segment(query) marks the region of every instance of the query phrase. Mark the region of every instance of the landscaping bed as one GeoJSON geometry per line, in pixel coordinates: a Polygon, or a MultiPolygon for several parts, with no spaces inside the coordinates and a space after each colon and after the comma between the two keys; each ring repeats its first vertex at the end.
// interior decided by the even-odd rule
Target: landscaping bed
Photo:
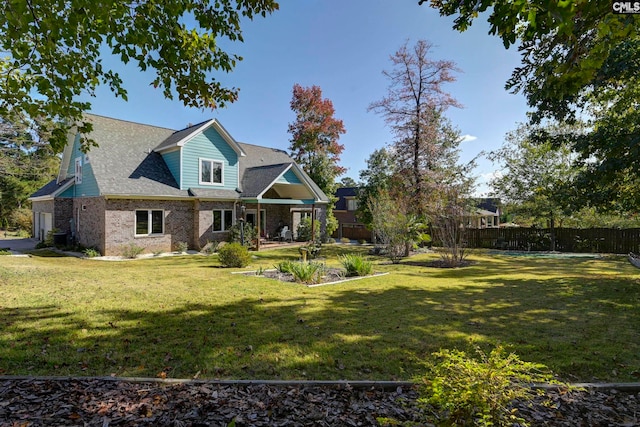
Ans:
{"type": "MultiPolygon", "coordinates": [[[[157,425],[194,426],[228,426],[232,421],[237,426],[378,426],[377,417],[390,418],[402,421],[423,421],[415,405],[417,394],[411,387],[401,386],[389,389],[343,385],[309,385],[231,384],[208,382],[165,383],[161,382],[134,382],[111,379],[12,379],[0,377],[0,426],[104,426],[157,425]]],[[[636,392],[621,392],[614,389],[583,391],[548,391],[531,402],[517,402],[516,406],[519,412],[532,426],[634,426],[640,423],[640,395],[636,392]]]]}

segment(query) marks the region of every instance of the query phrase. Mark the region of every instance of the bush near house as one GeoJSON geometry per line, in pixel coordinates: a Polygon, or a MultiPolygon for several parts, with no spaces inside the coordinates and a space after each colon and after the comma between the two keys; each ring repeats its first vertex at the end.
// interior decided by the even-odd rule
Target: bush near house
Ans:
{"type": "Polygon", "coordinates": [[[225,245],[218,250],[218,257],[221,264],[225,267],[229,267],[240,268],[245,267],[251,263],[251,255],[246,247],[237,242],[233,242],[225,245]]]}

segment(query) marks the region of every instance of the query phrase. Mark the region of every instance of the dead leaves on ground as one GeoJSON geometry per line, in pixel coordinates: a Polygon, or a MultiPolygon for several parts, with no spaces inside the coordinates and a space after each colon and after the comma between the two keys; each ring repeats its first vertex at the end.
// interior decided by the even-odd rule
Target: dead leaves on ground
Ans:
{"type": "MultiPolygon", "coordinates": [[[[147,382],[133,382],[103,379],[0,379],[0,426],[34,427],[39,426],[94,426],[162,425],[193,426],[198,425],[227,426],[234,422],[236,426],[376,426],[378,417],[407,421],[420,421],[419,414],[414,404],[417,396],[414,390],[401,388],[391,391],[369,388],[365,389],[340,386],[231,385],[193,381],[189,383],[174,384],[147,382]]],[[[533,425],[554,426],[589,426],[593,425],[624,426],[640,425],[640,394],[596,390],[592,391],[548,391],[531,402],[518,402],[516,406],[519,414],[533,425]]]]}

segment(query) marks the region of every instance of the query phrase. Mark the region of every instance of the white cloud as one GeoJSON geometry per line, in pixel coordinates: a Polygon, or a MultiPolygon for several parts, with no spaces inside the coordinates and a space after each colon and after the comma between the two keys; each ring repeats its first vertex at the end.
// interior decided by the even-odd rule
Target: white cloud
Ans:
{"type": "Polygon", "coordinates": [[[477,139],[477,137],[472,135],[467,134],[460,136],[460,141],[461,143],[473,141],[477,139]]]}

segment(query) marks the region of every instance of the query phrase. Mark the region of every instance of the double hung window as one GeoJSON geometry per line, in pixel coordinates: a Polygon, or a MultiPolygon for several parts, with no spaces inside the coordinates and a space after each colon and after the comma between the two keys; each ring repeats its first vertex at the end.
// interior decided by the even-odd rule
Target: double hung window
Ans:
{"type": "Polygon", "coordinates": [[[204,159],[200,159],[200,167],[199,180],[200,184],[220,185],[223,184],[223,163],[219,161],[204,159]]]}

